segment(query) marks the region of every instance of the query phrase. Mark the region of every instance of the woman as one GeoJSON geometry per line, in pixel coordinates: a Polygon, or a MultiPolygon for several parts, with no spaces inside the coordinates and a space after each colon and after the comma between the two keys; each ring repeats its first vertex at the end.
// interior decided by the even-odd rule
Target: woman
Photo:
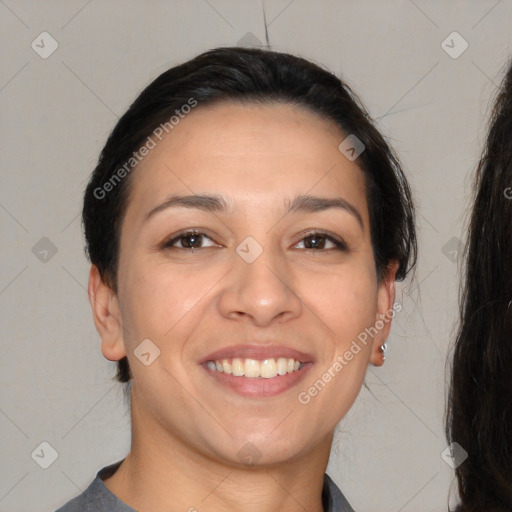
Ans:
{"type": "Polygon", "coordinates": [[[512,270],[512,68],[511,64],[502,85],[494,108],[485,148],[477,170],[475,187],[477,192],[470,222],[465,278],[461,304],[461,323],[456,337],[446,429],[448,442],[457,443],[455,452],[464,456],[453,459],[461,502],[456,511],[465,512],[512,511],[512,270]]]}
{"type": "Polygon", "coordinates": [[[83,221],[91,266],[89,292],[95,323],[101,337],[103,356],[118,363],[118,380],[129,384],[133,442],[127,458],[101,470],[86,491],[59,511],[79,510],[200,511],[352,511],[349,503],[325,472],[335,427],[354,402],[363,382],[368,364],[383,365],[385,341],[396,311],[394,281],[403,279],[416,261],[416,240],[410,191],[396,158],[349,88],[332,74],[301,58],[265,50],[224,48],[207,52],[162,74],[144,90],[119,121],[105,145],[85,193],[83,221]]]}

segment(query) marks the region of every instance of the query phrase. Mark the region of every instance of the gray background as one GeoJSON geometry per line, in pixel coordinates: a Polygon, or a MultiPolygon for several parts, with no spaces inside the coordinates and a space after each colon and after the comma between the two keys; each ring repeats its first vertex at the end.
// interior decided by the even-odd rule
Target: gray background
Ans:
{"type": "MultiPolygon", "coordinates": [[[[87,487],[99,468],[124,457],[129,448],[129,420],[121,387],[112,381],[115,365],[103,359],[87,299],[88,264],[83,254],[79,216],[83,188],[111,128],[144,86],[169,67],[212,47],[265,42],[261,1],[224,0],[130,1],[0,1],[1,66],[0,91],[2,148],[0,306],[2,318],[0,409],[1,448],[0,511],[51,511],[87,487]],[[45,30],[59,43],[56,51],[44,60],[30,45],[45,30]],[[45,470],[30,456],[46,440],[58,453],[57,459],[45,470]]],[[[442,430],[447,376],[445,363],[457,318],[458,273],[460,269],[460,240],[464,241],[473,174],[485,134],[491,100],[512,50],[512,0],[444,1],[337,1],[273,0],[265,3],[271,48],[304,56],[340,75],[356,90],[403,161],[417,201],[420,249],[417,280],[399,285],[397,297],[405,308],[394,320],[386,363],[382,368],[370,367],[365,387],[337,434],[328,470],[357,511],[422,512],[443,510],[453,491],[453,469],[440,457],[447,444],[442,430]],[[470,46],[457,58],[452,58],[440,44],[456,30],[470,46]]],[[[448,40],[453,52],[461,49],[460,42],[448,40]]],[[[52,47],[46,38],[43,51],[52,47]]]]}

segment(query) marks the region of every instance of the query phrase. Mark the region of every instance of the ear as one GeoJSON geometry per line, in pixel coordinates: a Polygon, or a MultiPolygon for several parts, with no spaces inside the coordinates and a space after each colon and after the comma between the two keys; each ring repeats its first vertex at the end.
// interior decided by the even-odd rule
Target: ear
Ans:
{"type": "Polygon", "coordinates": [[[378,331],[373,340],[372,352],[370,360],[373,365],[378,366],[382,366],[385,360],[384,353],[381,347],[386,343],[391,327],[392,319],[396,310],[393,308],[395,297],[395,278],[399,265],[398,260],[392,260],[389,265],[387,274],[379,285],[378,290],[377,309],[375,327],[378,331]]]}
{"type": "Polygon", "coordinates": [[[126,355],[122,333],[122,328],[119,303],[117,296],[110,286],[105,283],[101,277],[98,268],[92,264],[90,271],[88,289],[89,298],[91,305],[96,328],[100,335],[102,340],[101,347],[103,356],[110,361],[115,361],[120,359],[126,355]]]}

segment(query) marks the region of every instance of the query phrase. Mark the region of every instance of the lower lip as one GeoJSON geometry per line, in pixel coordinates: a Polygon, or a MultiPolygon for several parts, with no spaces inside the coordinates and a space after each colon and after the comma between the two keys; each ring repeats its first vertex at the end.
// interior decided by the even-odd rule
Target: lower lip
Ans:
{"type": "Polygon", "coordinates": [[[205,364],[202,366],[215,381],[233,390],[240,395],[248,397],[272,397],[284,393],[300,382],[305,376],[308,371],[314,364],[310,362],[304,364],[300,370],[270,378],[251,378],[224,373],[209,369],[205,364]]]}

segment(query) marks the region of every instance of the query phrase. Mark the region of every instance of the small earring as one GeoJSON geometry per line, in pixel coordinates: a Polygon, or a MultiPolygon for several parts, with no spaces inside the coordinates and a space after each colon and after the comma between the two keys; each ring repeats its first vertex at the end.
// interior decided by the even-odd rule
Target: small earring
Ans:
{"type": "Polygon", "coordinates": [[[380,350],[382,352],[383,356],[383,360],[384,362],[386,358],[385,357],[385,353],[387,349],[387,343],[383,343],[385,344],[381,345],[380,350]]]}

